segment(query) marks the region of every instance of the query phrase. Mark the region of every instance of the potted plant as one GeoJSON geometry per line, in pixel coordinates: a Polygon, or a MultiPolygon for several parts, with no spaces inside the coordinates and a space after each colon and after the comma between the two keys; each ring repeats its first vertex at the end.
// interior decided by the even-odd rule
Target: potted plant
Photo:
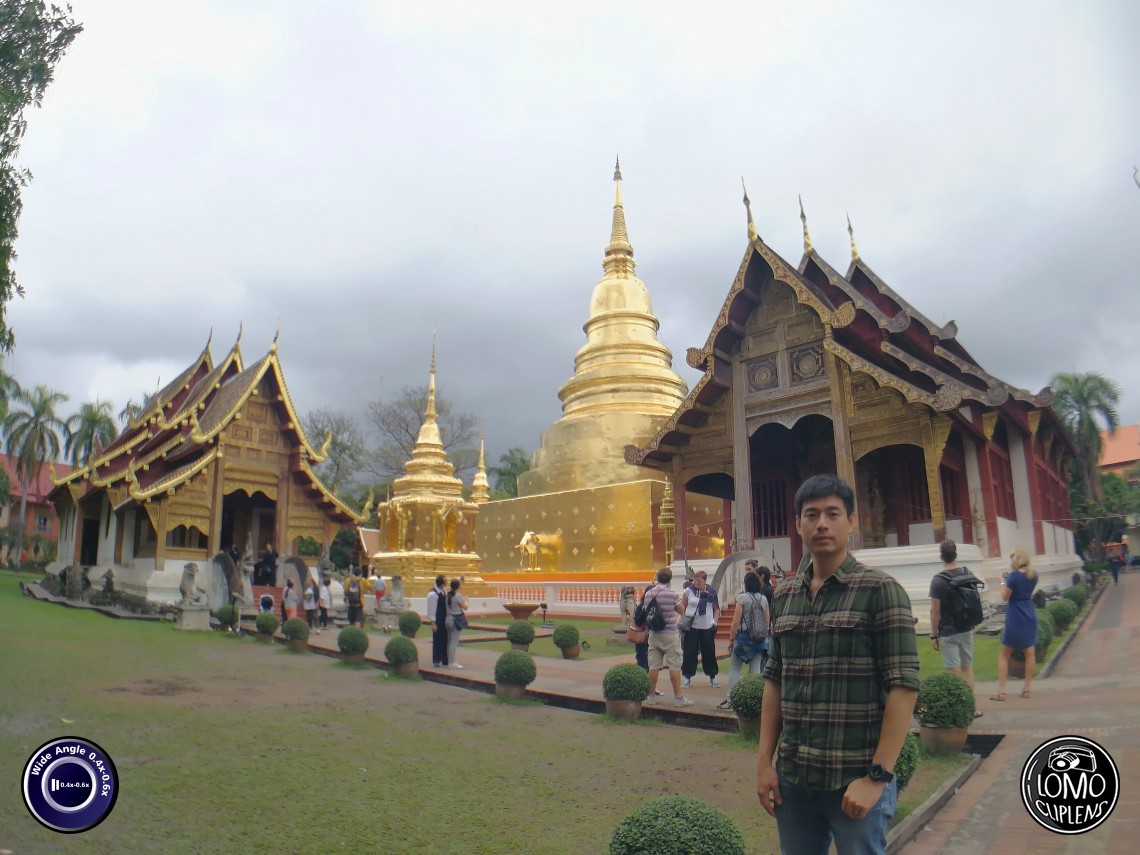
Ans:
{"type": "Polygon", "coordinates": [[[527,653],[516,650],[504,652],[497,660],[494,671],[495,683],[495,692],[497,696],[519,699],[525,698],[526,688],[536,677],[537,671],[534,659],[527,653]]]}
{"type": "Polygon", "coordinates": [[[637,720],[641,713],[642,703],[652,689],[648,673],[639,666],[629,663],[612,666],[603,677],[603,693],[606,704],[606,711],[610,716],[629,721],[637,720]]]}
{"type": "Polygon", "coordinates": [[[342,656],[342,661],[350,663],[363,663],[365,653],[369,646],[370,640],[368,634],[357,626],[348,626],[339,632],[337,640],[338,648],[342,656]]]}
{"type": "Polygon", "coordinates": [[[392,667],[396,675],[402,677],[413,677],[418,676],[418,651],[414,643],[408,638],[401,636],[396,636],[389,640],[385,647],[384,654],[385,658],[392,667]]]}
{"type": "Polygon", "coordinates": [[[640,855],[644,853],[685,853],[689,855],[744,855],[746,850],[743,835],[733,820],[718,808],[699,800],[683,796],[669,795],[648,800],[633,811],[615,829],[609,848],[610,855],[640,855]]]}
{"type": "Polygon", "coordinates": [[[735,683],[729,693],[729,702],[738,719],[738,728],[741,733],[758,739],[760,730],[760,718],[764,685],[764,677],[758,673],[747,675],[735,683]]]}
{"type": "Polygon", "coordinates": [[[1062,593],[1062,597],[1073,602],[1079,609],[1089,597],[1089,587],[1084,583],[1071,586],[1062,593]]]}
{"type": "Polygon", "coordinates": [[[299,618],[290,618],[284,624],[282,631],[289,648],[297,652],[307,652],[310,632],[307,622],[299,618]]]}
{"type": "Polygon", "coordinates": [[[532,626],[528,622],[520,621],[516,621],[509,626],[506,631],[506,637],[511,643],[513,651],[527,651],[535,636],[535,632],[532,626]]]}
{"type": "Polygon", "coordinates": [[[974,720],[975,700],[973,692],[962,677],[955,673],[943,672],[928,677],[922,681],[915,707],[914,714],[920,725],[920,742],[931,753],[949,754],[961,751],[965,744],[968,726],[974,720]]]}
{"type": "Polygon", "coordinates": [[[1063,598],[1048,605],[1047,610],[1054,622],[1056,635],[1060,636],[1067,630],[1078,614],[1079,608],[1071,599],[1063,598]]]}
{"type": "Polygon", "coordinates": [[[265,642],[270,641],[277,630],[280,624],[279,618],[272,612],[262,612],[257,615],[255,622],[258,640],[265,642]]]}
{"type": "Polygon", "coordinates": [[[415,638],[416,634],[422,625],[422,620],[417,612],[409,611],[400,612],[397,622],[399,630],[402,636],[409,639],[415,638]]]}
{"type": "Polygon", "coordinates": [[[555,627],[551,638],[555,646],[561,650],[564,659],[577,659],[580,654],[580,639],[578,629],[572,625],[562,625],[555,627]]]}
{"type": "Polygon", "coordinates": [[[240,613],[235,605],[223,605],[217,610],[216,615],[219,622],[219,629],[223,631],[233,631],[240,618],[240,613]]]}
{"type": "Polygon", "coordinates": [[[895,765],[894,772],[898,790],[900,794],[906,787],[916,771],[920,758],[920,745],[919,738],[913,731],[907,734],[895,765]]]}

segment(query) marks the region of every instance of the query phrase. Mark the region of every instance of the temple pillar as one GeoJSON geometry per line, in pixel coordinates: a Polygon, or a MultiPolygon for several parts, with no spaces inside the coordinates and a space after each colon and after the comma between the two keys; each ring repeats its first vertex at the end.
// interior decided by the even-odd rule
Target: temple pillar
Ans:
{"type": "MultiPolygon", "coordinates": [[[[858,487],[855,470],[855,464],[850,435],[849,418],[852,414],[849,379],[849,369],[830,351],[825,348],[823,353],[830,391],[836,474],[849,485],[855,494],[855,508],[858,508],[858,487]]],[[[857,549],[862,548],[862,536],[858,525],[852,531],[852,548],[857,549]]],[[[830,328],[826,333],[830,336],[830,328]]]]}
{"type": "Polygon", "coordinates": [[[211,512],[210,529],[208,533],[207,553],[211,557],[218,554],[222,549],[230,544],[221,544],[222,514],[224,499],[224,483],[223,460],[220,452],[211,465],[212,477],[210,493],[211,497],[211,512]]]}
{"type": "Polygon", "coordinates": [[[983,433],[985,437],[985,444],[978,447],[977,454],[982,491],[984,523],[988,548],[987,553],[988,557],[997,557],[1001,555],[1001,547],[997,519],[997,506],[992,471],[990,445],[997,421],[997,412],[991,411],[982,414],[983,433]]]}
{"type": "Polygon", "coordinates": [[[733,456],[734,498],[733,514],[734,524],[731,531],[726,534],[726,553],[740,548],[748,550],[754,548],[752,497],[752,481],[750,455],[750,438],[748,434],[743,390],[747,388],[744,363],[738,357],[732,365],[732,385],[728,393],[731,407],[731,430],[733,442],[733,456]],[[734,533],[737,543],[732,543],[734,533]]]}
{"type": "Polygon", "coordinates": [[[681,465],[681,455],[674,455],[672,461],[672,479],[674,495],[674,511],[676,523],[676,528],[674,536],[674,552],[675,558],[679,556],[683,562],[687,562],[688,558],[687,547],[687,515],[686,511],[687,497],[684,474],[681,465]]]}
{"type": "Polygon", "coordinates": [[[292,479],[288,471],[284,473],[279,475],[278,484],[278,496],[275,511],[275,535],[274,539],[276,551],[282,556],[292,555],[288,536],[289,514],[289,506],[291,501],[292,479]]]}
{"type": "Polygon", "coordinates": [[[1016,519],[1018,529],[1023,531],[1029,528],[1030,534],[1035,527],[1030,476],[1027,465],[1031,453],[1026,448],[1028,440],[1011,427],[1007,432],[1007,438],[1014,495],[1016,519]]]}
{"type": "MultiPolygon", "coordinates": [[[[81,557],[82,535],[84,516],[81,504],[76,500],[75,505],[74,522],[72,563],[78,563],[81,557]]],[[[18,562],[22,560],[22,556],[17,555],[15,559],[18,562]]]]}
{"type": "Polygon", "coordinates": [[[943,415],[931,415],[929,421],[923,425],[922,435],[924,459],[928,493],[935,543],[939,543],[946,538],[946,525],[944,505],[941,488],[940,467],[943,454],[952,424],[951,420],[943,415]]]}
{"type": "Polygon", "coordinates": [[[158,504],[158,523],[156,527],[155,560],[155,569],[161,572],[164,568],[166,557],[166,543],[168,527],[168,501],[162,499],[158,504]]]}
{"type": "Polygon", "coordinates": [[[1030,434],[1023,445],[1029,495],[1030,515],[1033,529],[1035,554],[1040,555],[1044,554],[1044,537],[1042,521],[1044,517],[1041,490],[1042,486],[1038,477],[1036,438],[1041,416],[1040,411],[1032,411],[1027,414],[1030,434]]]}

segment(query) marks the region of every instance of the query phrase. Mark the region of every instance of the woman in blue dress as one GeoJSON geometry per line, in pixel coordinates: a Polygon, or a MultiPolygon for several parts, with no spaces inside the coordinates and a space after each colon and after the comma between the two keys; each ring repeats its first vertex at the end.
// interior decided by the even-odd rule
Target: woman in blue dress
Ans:
{"type": "Polygon", "coordinates": [[[1032,679],[1035,671],[1035,647],[1037,639],[1037,616],[1031,597],[1038,580],[1036,573],[1030,565],[1030,558],[1026,550],[1018,548],[1011,553],[1011,571],[1003,575],[1001,595],[1007,606],[998,665],[998,691],[990,700],[1005,701],[1005,687],[1011,654],[1015,650],[1023,650],[1025,658],[1025,682],[1021,697],[1029,699],[1032,679]]]}

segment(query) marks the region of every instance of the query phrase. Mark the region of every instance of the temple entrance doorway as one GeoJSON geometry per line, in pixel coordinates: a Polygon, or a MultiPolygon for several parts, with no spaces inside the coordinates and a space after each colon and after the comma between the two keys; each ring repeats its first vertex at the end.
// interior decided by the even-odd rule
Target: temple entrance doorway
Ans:
{"type": "Polygon", "coordinates": [[[776,423],[762,424],[750,438],[754,548],[761,554],[763,563],[775,570],[776,566],[789,573],[797,568],[803,555],[802,543],[795,529],[794,495],[800,483],[811,475],[836,473],[833,426],[830,419],[821,415],[808,415],[798,420],[790,429],[776,423]]]}
{"type": "Polygon", "coordinates": [[[85,566],[94,566],[99,562],[97,557],[100,531],[100,519],[85,518],[83,522],[80,551],[80,565],[85,566]]]}
{"type": "MultiPolygon", "coordinates": [[[[275,532],[276,502],[258,490],[251,496],[242,489],[224,495],[221,520],[221,548],[225,549],[233,544],[243,556],[248,546],[259,565],[267,544],[275,544],[275,532]]],[[[275,584],[275,579],[271,579],[262,571],[260,577],[269,581],[257,581],[259,567],[255,571],[255,584],[275,584]]]]}
{"type": "Polygon", "coordinates": [[[859,513],[863,547],[868,548],[899,547],[935,543],[935,537],[923,449],[915,445],[899,444],[886,446],[867,453],[856,462],[856,491],[860,502],[859,513]]]}

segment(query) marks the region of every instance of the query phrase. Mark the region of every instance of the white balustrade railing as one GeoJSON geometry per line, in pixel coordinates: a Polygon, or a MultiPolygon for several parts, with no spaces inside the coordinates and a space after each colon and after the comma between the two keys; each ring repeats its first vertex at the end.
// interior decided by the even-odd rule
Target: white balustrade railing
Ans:
{"type": "MultiPolygon", "coordinates": [[[[542,584],[519,582],[494,583],[496,594],[505,603],[546,603],[550,612],[593,612],[616,614],[621,598],[621,591],[625,584],[616,582],[584,582],[563,582],[542,584]]],[[[644,585],[635,585],[635,596],[640,599],[644,585]]]]}

